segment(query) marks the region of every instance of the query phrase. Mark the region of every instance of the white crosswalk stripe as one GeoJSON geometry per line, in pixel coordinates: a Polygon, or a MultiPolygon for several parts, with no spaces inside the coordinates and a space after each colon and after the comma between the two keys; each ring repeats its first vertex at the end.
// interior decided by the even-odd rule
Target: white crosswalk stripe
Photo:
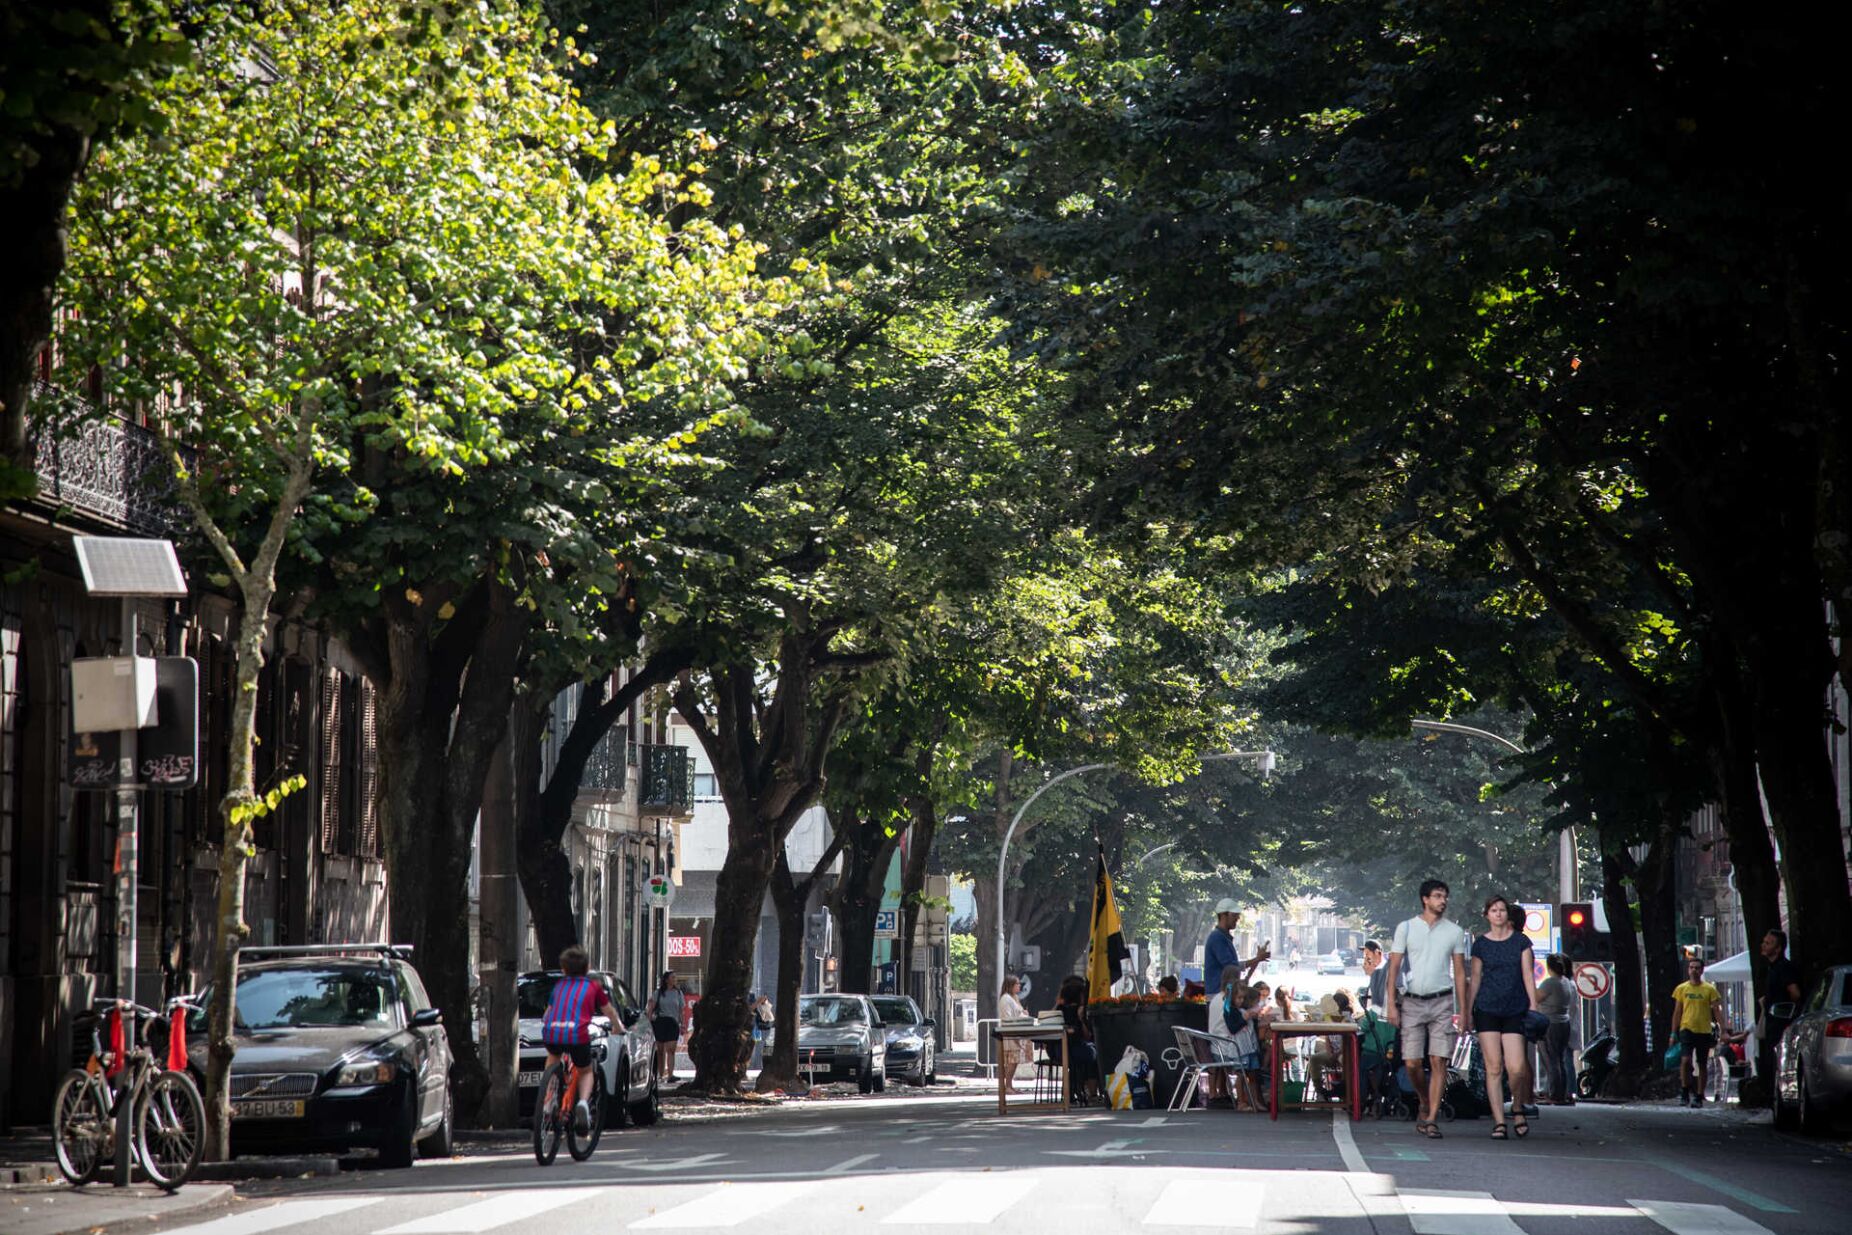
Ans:
{"type": "Polygon", "coordinates": [[[817,1188],[818,1180],[725,1184],[690,1202],[632,1223],[631,1229],[677,1229],[734,1226],[760,1216],[817,1188]]]}
{"type": "Polygon", "coordinates": [[[290,1201],[259,1209],[255,1209],[183,1228],[168,1235],[255,1235],[307,1223],[319,1223],[335,1215],[376,1204],[385,1198],[373,1195],[363,1196],[290,1201]]]}
{"type": "Polygon", "coordinates": [[[1629,1200],[1629,1204],[1656,1223],[1677,1235],[1772,1235],[1768,1228],[1724,1206],[1711,1204],[1641,1200],[1629,1200]]]}
{"type": "Polygon", "coordinates": [[[1501,1204],[1488,1192],[1466,1191],[1437,1191],[1406,1189],[1399,1192],[1414,1235],[1523,1235],[1523,1231],[1508,1215],[1501,1204]]]}
{"type": "Polygon", "coordinates": [[[1171,1181],[1143,1217],[1143,1224],[1149,1226],[1217,1226],[1251,1230],[1257,1228],[1265,1192],[1263,1183],[1197,1179],[1184,1179],[1171,1181]]]}
{"type": "Polygon", "coordinates": [[[948,1225],[979,1225],[988,1223],[1021,1200],[1037,1186],[1037,1179],[1020,1175],[1000,1174],[972,1174],[959,1176],[934,1188],[881,1219],[881,1224],[948,1225]]]}
{"type": "Polygon", "coordinates": [[[571,1188],[525,1189],[503,1193],[469,1205],[390,1226],[378,1231],[374,1235],[440,1235],[444,1233],[473,1233],[486,1231],[557,1208],[608,1194],[608,1190],[594,1187],[571,1188]]]}

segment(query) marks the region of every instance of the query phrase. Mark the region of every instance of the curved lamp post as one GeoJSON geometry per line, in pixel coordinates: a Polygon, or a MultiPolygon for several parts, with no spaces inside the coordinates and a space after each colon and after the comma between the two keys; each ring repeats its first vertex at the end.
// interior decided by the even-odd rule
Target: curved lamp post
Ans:
{"type": "MultiPolygon", "coordinates": [[[[1000,983],[1006,970],[1006,940],[1004,904],[1008,849],[1014,834],[1029,808],[1041,795],[1063,781],[1087,772],[1115,767],[1107,762],[1085,765],[1062,772],[1043,783],[1017,809],[1005,834],[1000,850],[997,871],[997,916],[995,933],[996,979],[1000,983]]],[[[1257,760],[1264,779],[1276,763],[1276,754],[1269,750],[1259,751],[1235,751],[1204,756],[1200,762],[1253,758],[1257,760]]]]}
{"type": "MultiPolygon", "coordinates": [[[[1558,869],[1559,891],[1559,904],[1578,900],[1578,882],[1575,832],[1573,828],[1564,828],[1559,834],[1558,869]]],[[[1456,723],[1418,718],[1410,721],[1412,728],[1465,735],[1492,741],[1517,754],[1530,753],[1524,747],[1492,731],[1456,723]]]]}

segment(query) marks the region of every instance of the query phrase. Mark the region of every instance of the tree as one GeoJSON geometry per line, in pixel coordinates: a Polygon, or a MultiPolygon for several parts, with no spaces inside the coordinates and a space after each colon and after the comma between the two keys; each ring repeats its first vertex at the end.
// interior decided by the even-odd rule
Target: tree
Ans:
{"type": "MultiPolygon", "coordinates": [[[[1254,3],[1136,14],[1100,8],[1097,25],[1046,23],[1040,109],[1023,113],[1016,210],[1000,223],[1000,294],[1023,346],[1066,359],[1082,413],[1106,432],[1100,504],[1117,515],[1167,518],[1240,536],[1242,559],[1259,568],[1301,564],[1328,552],[1356,582],[1379,586],[1421,563],[1433,523],[1503,522],[1517,559],[1561,486],[1650,511],[1654,571],[1689,583],[1689,632],[1720,632],[1785,860],[1791,912],[1825,957],[1852,955],[1838,814],[1829,800],[1822,698],[1834,669],[1824,600],[1844,598],[1843,427],[1825,395],[1843,322],[1844,235],[1825,196],[1774,189],[1816,180],[1805,124],[1758,145],[1752,115],[1826,115],[1817,40],[1803,28],[1750,32],[1739,13],[1638,4],[1416,6],[1363,2],[1308,7],[1254,3]]],[[[1580,642],[1630,693],[1637,684],[1610,636],[1582,621],[1577,587],[1550,589],[1548,558],[1530,579],[1580,642]]],[[[1746,786],[1739,756],[1719,759],[1715,778],[1746,786]]]]}
{"type": "MultiPolygon", "coordinates": [[[[259,793],[251,774],[254,699],[278,565],[287,546],[323,563],[338,584],[318,597],[400,616],[383,653],[356,638],[355,651],[382,686],[382,812],[396,928],[411,942],[452,1026],[470,1024],[461,865],[429,860],[425,845],[465,811],[467,784],[446,800],[423,755],[435,729],[484,730],[497,685],[486,671],[429,687],[439,706],[408,716],[426,687],[391,673],[404,659],[478,645],[507,650],[542,590],[531,559],[504,534],[475,545],[499,569],[474,592],[449,576],[427,596],[387,572],[357,573],[364,559],[328,560],[331,532],[369,526],[382,507],[413,511],[407,523],[380,518],[377,532],[428,552],[466,521],[463,499],[513,487],[514,436],[572,440],[576,417],[624,405],[615,378],[573,344],[601,330],[601,308],[644,315],[675,299],[663,289],[705,275],[700,247],[679,270],[667,255],[680,244],[649,207],[665,184],[659,167],[638,163],[615,177],[596,167],[609,142],[558,76],[553,40],[515,7],[490,4],[457,14],[364,0],[337,7],[276,0],[200,44],[195,64],[167,79],[155,97],[170,138],[127,140],[102,152],[75,205],[64,302],[75,311],[64,354],[67,390],[96,365],[112,405],[146,415],[167,445],[190,509],[242,603],[214,968],[208,1091],[215,1152],[224,1152],[236,968],[251,817],[274,805],[283,783],[259,793]]],[[[469,1034],[452,1035],[466,1080],[475,1061],[469,1034]]],[[[626,440],[613,436],[603,448],[619,467],[626,440]]]]}
{"type": "Polygon", "coordinates": [[[12,221],[11,259],[0,267],[0,501],[26,495],[37,487],[28,439],[30,400],[39,357],[52,336],[54,297],[65,261],[67,213],[72,192],[94,149],[114,136],[159,127],[163,119],[151,96],[167,75],[190,61],[192,40],[222,17],[215,4],[172,5],[154,0],[78,0],[52,5],[29,0],[6,0],[0,7],[0,84],[7,105],[0,112],[0,213],[12,221]]]}

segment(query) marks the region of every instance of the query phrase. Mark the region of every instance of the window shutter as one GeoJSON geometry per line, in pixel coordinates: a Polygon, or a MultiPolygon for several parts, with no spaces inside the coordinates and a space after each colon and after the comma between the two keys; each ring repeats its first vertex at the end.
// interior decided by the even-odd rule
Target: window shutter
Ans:
{"type": "Polygon", "coordinates": [[[338,850],[342,771],[342,747],[343,679],[339,671],[330,669],[322,681],[320,751],[321,756],[320,831],[322,852],[332,853],[338,850]]]}
{"type": "Polygon", "coordinates": [[[370,681],[362,679],[360,683],[360,731],[359,736],[360,824],[358,853],[362,856],[377,857],[380,853],[377,800],[378,764],[376,689],[370,681]]]}

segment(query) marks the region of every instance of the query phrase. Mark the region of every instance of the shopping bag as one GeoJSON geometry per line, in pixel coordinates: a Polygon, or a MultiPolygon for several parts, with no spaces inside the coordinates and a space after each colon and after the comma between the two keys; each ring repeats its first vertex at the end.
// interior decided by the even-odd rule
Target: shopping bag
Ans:
{"type": "Polygon", "coordinates": [[[1115,1071],[1107,1080],[1107,1091],[1112,1109],[1119,1110],[1133,1110],[1133,1100],[1131,1092],[1131,1078],[1127,1072],[1115,1071]]]}
{"type": "Polygon", "coordinates": [[[1663,1061],[1664,1068],[1669,1071],[1677,1069],[1683,1054],[1683,1042],[1675,1040],[1667,1049],[1664,1054],[1663,1061]]]}

